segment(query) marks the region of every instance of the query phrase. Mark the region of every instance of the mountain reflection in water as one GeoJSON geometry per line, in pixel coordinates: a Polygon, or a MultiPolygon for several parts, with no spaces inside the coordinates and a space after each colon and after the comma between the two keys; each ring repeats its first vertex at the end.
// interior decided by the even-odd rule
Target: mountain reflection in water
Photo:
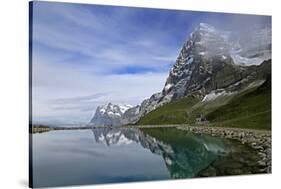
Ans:
{"type": "Polygon", "coordinates": [[[219,154],[225,152],[225,145],[221,139],[209,136],[201,135],[196,135],[191,133],[179,131],[180,130],[169,128],[151,128],[147,129],[125,128],[96,128],[92,130],[96,143],[103,143],[108,146],[117,145],[124,145],[134,143],[138,143],[144,148],[149,149],[154,154],[162,156],[171,178],[188,178],[196,176],[201,170],[207,167],[216,159],[219,154]]]}

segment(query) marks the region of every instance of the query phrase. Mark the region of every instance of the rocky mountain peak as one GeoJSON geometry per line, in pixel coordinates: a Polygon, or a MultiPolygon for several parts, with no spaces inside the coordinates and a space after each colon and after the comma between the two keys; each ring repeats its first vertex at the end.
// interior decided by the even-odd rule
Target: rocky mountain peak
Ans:
{"type": "Polygon", "coordinates": [[[210,37],[215,36],[216,36],[220,35],[221,31],[220,31],[213,26],[210,25],[205,23],[200,23],[190,35],[189,39],[190,41],[193,37],[193,40],[196,40],[210,37]],[[199,37],[201,38],[198,38],[199,37]]]}
{"type": "MultiPolygon", "coordinates": [[[[223,90],[236,90],[238,86],[254,80],[257,76],[257,73],[252,72],[248,66],[253,65],[259,65],[271,57],[271,49],[268,44],[262,48],[260,44],[255,43],[251,47],[251,55],[254,54],[254,56],[245,56],[246,49],[237,41],[230,41],[232,33],[227,31],[223,31],[205,23],[200,23],[190,35],[180,51],[174,66],[172,67],[170,71],[164,87],[162,91],[153,95],[142,103],[140,110],[141,114],[143,115],[167,103],[185,96],[193,92],[197,92],[199,95],[204,96],[214,90],[220,89],[223,90]]],[[[258,42],[259,38],[268,39],[267,35],[270,35],[270,32],[262,30],[256,30],[254,37],[258,42]]],[[[271,44],[271,40],[263,40],[266,41],[271,44]]]]}
{"type": "MultiPolygon", "coordinates": [[[[179,89],[176,94],[180,97],[186,94],[184,87],[188,85],[190,82],[194,73],[208,75],[212,74],[212,68],[213,64],[222,63],[228,61],[229,54],[228,54],[230,47],[225,38],[226,34],[218,30],[214,27],[204,23],[200,23],[198,27],[191,33],[188,39],[184,44],[177,59],[175,65],[171,69],[164,88],[163,91],[164,95],[168,94],[174,89],[179,89]]],[[[170,95],[171,97],[174,95],[170,95]]]]}
{"type": "Polygon", "coordinates": [[[130,108],[134,107],[133,106],[126,104],[115,104],[110,103],[100,106],[97,107],[97,108],[94,116],[90,122],[91,125],[96,126],[114,126],[121,125],[123,124],[122,119],[123,114],[130,108]]]}

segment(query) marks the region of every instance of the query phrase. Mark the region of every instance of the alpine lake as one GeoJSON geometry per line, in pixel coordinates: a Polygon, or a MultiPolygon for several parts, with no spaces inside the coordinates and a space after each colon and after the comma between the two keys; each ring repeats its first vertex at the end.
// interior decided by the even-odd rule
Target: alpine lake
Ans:
{"type": "Polygon", "coordinates": [[[116,183],[125,182],[146,181],[203,177],[235,175],[239,175],[259,173],[258,156],[256,151],[246,145],[242,145],[239,141],[201,134],[195,134],[174,128],[99,128],[80,130],[53,130],[46,132],[30,134],[32,142],[32,159],[30,159],[32,166],[32,171],[33,187],[44,187],[93,184],[116,183]]]}

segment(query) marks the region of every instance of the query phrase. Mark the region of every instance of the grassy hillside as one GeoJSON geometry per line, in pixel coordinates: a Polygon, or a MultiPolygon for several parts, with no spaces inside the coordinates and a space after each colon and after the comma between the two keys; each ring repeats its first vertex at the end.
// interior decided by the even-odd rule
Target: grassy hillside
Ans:
{"type": "Polygon", "coordinates": [[[232,99],[226,104],[211,112],[206,115],[206,119],[212,123],[217,126],[225,126],[233,127],[250,128],[267,129],[271,129],[271,80],[269,76],[265,83],[260,86],[254,90],[249,90],[242,93],[236,96],[232,99]]]}
{"type": "Polygon", "coordinates": [[[193,94],[171,103],[165,105],[149,113],[140,119],[137,124],[143,125],[154,124],[199,124],[196,120],[199,114],[207,120],[209,125],[216,126],[244,128],[271,129],[271,76],[268,76],[266,82],[260,86],[246,90],[235,95],[221,97],[215,100],[204,103],[198,96],[193,94]]]}
{"type": "Polygon", "coordinates": [[[189,109],[201,100],[195,95],[191,95],[186,97],[185,97],[177,101],[170,103],[158,108],[155,110],[149,113],[140,119],[137,124],[141,125],[156,124],[172,124],[189,123],[189,117],[190,117],[189,113],[189,109]]]}

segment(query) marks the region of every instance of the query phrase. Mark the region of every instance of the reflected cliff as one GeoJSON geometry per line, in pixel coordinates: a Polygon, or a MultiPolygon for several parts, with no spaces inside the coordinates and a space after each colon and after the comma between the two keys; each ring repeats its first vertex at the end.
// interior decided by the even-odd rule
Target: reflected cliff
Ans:
{"type": "Polygon", "coordinates": [[[134,143],[138,143],[144,148],[149,149],[154,154],[162,156],[171,178],[187,178],[196,176],[201,170],[206,168],[216,159],[219,154],[225,152],[225,147],[224,143],[221,139],[209,136],[191,134],[193,133],[183,132],[176,129],[158,128],[141,129],[131,128],[96,128],[92,130],[96,143],[103,143],[108,146],[117,145],[124,145],[134,143]]]}

